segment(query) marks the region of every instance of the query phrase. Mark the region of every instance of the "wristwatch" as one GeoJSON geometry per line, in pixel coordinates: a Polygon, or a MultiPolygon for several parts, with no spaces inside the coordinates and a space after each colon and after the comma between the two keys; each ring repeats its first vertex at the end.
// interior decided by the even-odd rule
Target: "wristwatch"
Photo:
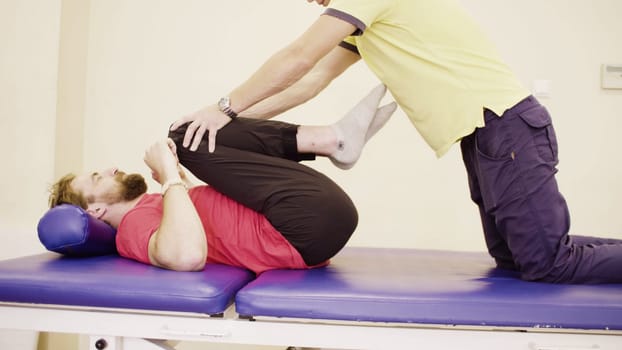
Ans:
{"type": "Polygon", "coordinates": [[[231,109],[230,99],[227,95],[226,97],[222,97],[218,102],[218,104],[219,110],[228,116],[232,119],[233,119],[237,117],[237,113],[231,109]]]}

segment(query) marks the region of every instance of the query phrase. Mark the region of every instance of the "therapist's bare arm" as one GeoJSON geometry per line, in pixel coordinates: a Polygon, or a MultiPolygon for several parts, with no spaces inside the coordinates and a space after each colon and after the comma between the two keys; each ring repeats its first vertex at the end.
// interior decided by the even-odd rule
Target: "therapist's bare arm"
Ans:
{"type": "Polygon", "coordinates": [[[333,79],[340,75],[349,67],[360,59],[359,55],[351,51],[338,46],[318,62],[312,70],[290,87],[277,94],[263,100],[257,103],[238,115],[244,117],[262,119],[269,119],[299,105],[304,103],[313,98],[326,88],[333,79]]]}
{"type": "MultiPolygon", "coordinates": [[[[207,256],[207,243],[203,226],[196,210],[188,194],[185,186],[176,184],[169,187],[163,195],[163,216],[159,228],[151,237],[149,243],[149,258],[153,265],[177,271],[197,271],[203,269],[207,256]]],[[[180,177],[177,160],[174,154],[174,143],[169,139],[156,143],[147,149],[145,156],[145,162],[157,175],[162,185],[168,181],[183,181],[180,177]]]]}
{"type": "MultiPolygon", "coordinates": [[[[230,93],[231,107],[234,112],[241,113],[262,100],[277,94],[292,86],[304,76],[324,57],[336,47],[346,37],[355,31],[355,27],[349,23],[334,17],[324,15],[319,17],[305,33],[292,43],[272,56],[245,82],[230,93]]],[[[172,126],[173,130],[183,124],[189,123],[183,143],[183,147],[188,147],[192,150],[196,150],[205,132],[209,130],[208,148],[211,152],[215,147],[216,132],[230,121],[231,119],[220,111],[216,105],[211,105],[199,111],[176,121],[172,126]]]]}

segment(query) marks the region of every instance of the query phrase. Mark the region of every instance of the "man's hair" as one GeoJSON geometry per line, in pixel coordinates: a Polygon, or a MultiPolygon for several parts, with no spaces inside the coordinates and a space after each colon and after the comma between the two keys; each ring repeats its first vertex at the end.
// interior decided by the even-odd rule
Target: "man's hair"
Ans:
{"type": "Polygon", "coordinates": [[[83,195],[79,192],[75,191],[71,186],[72,181],[75,179],[76,175],[71,173],[64,176],[51,186],[50,191],[49,189],[50,194],[48,203],[50,208],[54,207],[61,204],[70,204],[79,206],[84,209],[88,208],[87,207],[87,202],[83,195]]]}

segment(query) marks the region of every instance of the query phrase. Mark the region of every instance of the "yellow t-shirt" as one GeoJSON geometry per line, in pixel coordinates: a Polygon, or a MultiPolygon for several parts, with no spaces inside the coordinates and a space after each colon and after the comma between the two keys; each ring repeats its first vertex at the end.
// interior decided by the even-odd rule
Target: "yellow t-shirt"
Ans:
{"type": "Polygon", "coordinates": [[[350,37],[346,38],[345,42],[355,46],[359,54],[369,67],[386,86],[422,136],[439,157],[446,153],[453,144],[483,125],[483,109],[487,108],[500,115],[530,94],[500,57],[495,47],[464,9],[455,0],[332,0],[324,15],[335,16],[356,26],[358,30],[350,37]]]}

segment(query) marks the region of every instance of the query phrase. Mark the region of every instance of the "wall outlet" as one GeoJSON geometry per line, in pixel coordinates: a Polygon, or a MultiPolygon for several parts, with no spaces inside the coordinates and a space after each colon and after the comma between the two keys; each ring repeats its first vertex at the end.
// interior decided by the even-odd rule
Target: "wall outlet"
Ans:
{"type": "Polygon", "coordinates": [[[622,64],[602,64],[601,69],[601,87],[604,89],[622,89],[622,64]]]}

